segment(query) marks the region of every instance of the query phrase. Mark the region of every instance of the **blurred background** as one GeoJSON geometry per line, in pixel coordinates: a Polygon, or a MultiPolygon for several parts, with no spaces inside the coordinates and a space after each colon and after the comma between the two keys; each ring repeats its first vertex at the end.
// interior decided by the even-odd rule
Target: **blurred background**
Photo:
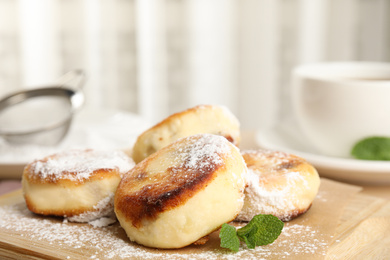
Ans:
{"type": "Polygon", "coordinates": [[[73,69],[84,69],[89,77],[84,89],[87,107],[118,109],[138,114],[155,123],[170,114],[198,104],[211,103],[225,105],[239,118],[244,129],[260,129],[269,127],[289,114],[289,90],[291,69],[298,64],[321,61],[359,60],[372,61],[390,61],[390,1],[385,0],[160,0],[0,0],[0,96],[24,88],[35,87],[53,82],[62,74],[73,69]]]}

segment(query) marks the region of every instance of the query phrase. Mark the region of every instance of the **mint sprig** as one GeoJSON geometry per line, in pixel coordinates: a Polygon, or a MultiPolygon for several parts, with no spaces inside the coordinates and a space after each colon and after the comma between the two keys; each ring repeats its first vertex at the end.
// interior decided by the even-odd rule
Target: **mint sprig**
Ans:
{"type": "Polygon", "coordinates": [[[285,224],[276,217],[272,215],[264,215],[260,214],[253,217],[251,221],[245,226],[236,230],[235,227],[227,224],[223,224],[220,232],[219,236],[221,240],[220,245],[221,247],[229,249],[235,252],[238,252],[240,244],[240,241],[245,242],[248,248],[253,249],[257,246],[267,245],[274,242],[279,236],[285,224]]]}
{"type": "Polygon", "coordinates": [[[368,160],[390,160],[390,137],[379,137],[373,136],[375,137],[369,137],[361,140],[355,144],[351,151],[351,155],[357,159],[368,160]]]}
{"type": "Polygon", "coordinates": [[[239,238],[236,233],[236,229],[235,227],[225,223],[225,224],[222,225],[219,236],[221,239],[220,246],[224,248],[227,248],[233,251],[238,252],[239,250],[240,242],[239,238]]]}

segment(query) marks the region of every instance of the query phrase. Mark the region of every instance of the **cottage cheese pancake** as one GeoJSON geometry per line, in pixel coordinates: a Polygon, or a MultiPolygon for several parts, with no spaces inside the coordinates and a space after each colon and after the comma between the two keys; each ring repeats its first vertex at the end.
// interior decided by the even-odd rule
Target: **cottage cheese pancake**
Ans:
{"type": "Polygon", "coordinates": [[[38,214],[68,217],[69,221],[83,222],[87,222],[113,213],[113,202],[114,194],[122,176],[134,166],[134,162],[124,153],[120,151],[73,150],[52,155],[39,160],[36,160],[25,167],[22,179],[22,184],[25,201],[29,209],[33,212],[38,214]]]}
{"type": "Polygon", "coordinates": [[[310,207],[319,189],[320,181],[318,174],[315,168],[301,157],[277,151],[260,150],[254,151],[241,151],[248,168],[247,185],[245,192],[245,198],[244,207],[236,219],[242,221],[250,221],[256,214],[271,214],[277,217],[283,221],[288,221],[306,212],[310,207]]]}
{"type": "Polygon", "coordinates": [[[245,186],[246,165],[238,149],[225,138],[220,136],[208,134],[199,134],[183,138],[161,149],[138,164],[122,179],[115,196],[115,210],[118,220],[131,240],[146,246],[160,248],[180,248],[191,244],[219,228],[222,224],[233,220],[241,210],[243,203],[243,193],[245,186]]]}
{"type": "Polygon", "coordinates": [[[151,154],[173,142],[181,138],[195,134],[206,133],[224,136],[228,140],[237,146],[240,141],[240,127],[239,122],[237,119],[226,107],[213,105],[200,105],[172,115],[168,117],[143,133],[137,139],[133,149],[133,158],[136,163],[140,162],[151,154]]]}

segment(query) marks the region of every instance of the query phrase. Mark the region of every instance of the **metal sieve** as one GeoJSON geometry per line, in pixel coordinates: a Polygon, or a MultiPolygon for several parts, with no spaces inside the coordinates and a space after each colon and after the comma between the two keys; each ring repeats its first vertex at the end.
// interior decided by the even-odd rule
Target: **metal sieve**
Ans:
{"type": "Polygon", "coordinates": [[[9,143],[14,144],[55,145],[59,143],[66,135],[71,124],[74,113],[84,104],[84,97],[81,88],[85,80],[85,75],[83,71],[79,70],[74,70],[65,74],[59,79],[57,84],[51,86],[20,91],[16,92],[5,97],[0,100],[0,136],[9,143]]]}

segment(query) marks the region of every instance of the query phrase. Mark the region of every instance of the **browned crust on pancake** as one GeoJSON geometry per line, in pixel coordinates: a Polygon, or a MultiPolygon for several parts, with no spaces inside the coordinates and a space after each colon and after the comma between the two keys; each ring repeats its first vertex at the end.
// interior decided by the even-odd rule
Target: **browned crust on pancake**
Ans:
{"type": "MultiPolygon", "coordinates": [[[[61,173],[62,174],[52,175],[42,178],[41,172],[37,173],[34,173],[32,167],[34,167],[37,162],[46,163],[50,160],[56,160],[64,155],[60,153],[57,153],[32,162],[26,165],[23,171],[23,176],[28,182],[33,184],[36,183],[50,183],[55,184],[60,183],[64,185],[75,185],[73,186],[81,185],[88,181],[94,181],[102,179],[114,175],[120,177],[121,175],[118,168],[102,168],[95,170],[91,173],[87,179],[83,178],[77,178],[78,173],[66,170],[61,173]],[[71,176],[75,178],[70,179],[66,176],[71,176]]],[[[81,150],[78,152],[88,154],[94,150],[91,149],[87,149],[81,150]]]]}
{"type": "Polygon", "coordinates": [[[163,120],[152,127],[148,130],[146,132],[152,131],[157,128],[159,128],[163,125],[168,124],[170,124],[170,122],[176,120],[181,117],[185,115],[185,114],[194,113],[194,111],[196,111],[200,109],[211,109],[215,106],[209,105],[199,105],[194,107],[186,109],[186,110],[175,113],[169,116],[163,120]]]}
{"type": "Polygon", "coordinates": [[[296,218],[305,213],[311,208],[312,204],[310,204],[307,208],[294,210],[294,211],[289,214],[285,214],[282,216],[277,217],[282,221],[286,222],[296,218]]]}
{"type": "Polygon", "coordinates": [[[31,212],[38,214],[47,216],[68,217],[76,216],[87,212],[92,212],[97,210],[93,208],[93,206],[89,207],[76,208],[69,210],[53,210],[55,209],[48,210],[42,209],[35,203],[33,203],[29,196],[25,194],[24,197],[27,207],[31,212]]]}
{"type": "Polygon", "coordinates": [[[259,150],[257,151],[242,151],[242,155],[246,163],[248,168],[252,168],[259,169],[260,166],[263,171],[278,171],[298,168],[304,165],[308,164],[307,161],[302,158],[292,154],[283,153],[278,151],[265,151],[259,150]],[[276,158],[276,153],[282,156],[289,161],[284,161],[276,164],[272,162],[272,159],[276,158]],[[264,156],[264,160],[259,160],[259,155],[264,156]]]}
{"type": "Polygon", "coordinates": [[[226,138],[229,142],[237,145],[238,142],[235,140],[234,139],[231,135],[225,135],[227,134],[223,135],[222,136],[226,138]]]}
{"type": "Polygon", "coordinates": [[[207,235],[203,237],[194,242],[193,241],[193,245],[202,245],[206,244],[209,240],[210,239],[210,235],[207,235]]]}
{"type": "Polygon", "coordinates": [[[160,180],[146,185],[141,184],[150,176],[145,171],[150,161],[154,160],[158,153],[156,153],[143,161],[136,166],[123,178],[117,190],[115,197],[115,208],[123,214],[125,218],[131,221],[133,226],[139,228],[142,224],[142,219],[153,220],[160,214],[183,204],[198,192],[206,187],[215,178],[218,171],[225,168],[225,164],[217,164],[209,162],[208,166],[201,169],[188,168],[180,166],[171,167],[159,176],[160,180]],[[140,184],[142,188],[133,192],[134,187],[139,187],[140,184]]]}
{"type": "MultiPolygon", "coordinates": [[[[155,131],[165,125],[170,125],[175,121],[188,114],[196,113],[197,110],[204,109],[212,109],[217,106],[209,105],[199,105],[194,107],[193,107],[180,112],[175,113],[171,115],[155,125],[144,132],[140,135],[138,137],[135,143],[135,145],[133,149],[137,150],[140,143],[139,140],[149,133],[155,131]]],[[[214,134],[219,135],[224,137],[230,142],[236,146],[238,146],[240,141],[239,138],[235,138],[229,134],[225,133],[222,133],[217,131],[209,134],[214,134]]],[[[151,144],[148,145],[150,146],[146,149],[148,154],[152,154],[152,153],[156,152],[156,148],[151,144]]],[[[141,161],[140,160],[136,155],[133,159],[137,162],[141,161]]],[[[161,136],[159,139],[161,142],[163,139],[161,136]]],[[[175,136],[176,133],[171,134],[175,136]]]]}
{"type": "MultiPolygon", "coordinates": [[[[120,177],[120,172],[116,169],[100,169],[93,171],[90,175],[88,179],[76,179],[78,178],[72,179],[63,178],[56,176],[49,176],[43,179],[40,174],[35,174],[31,172],[31,163],[25,167],[23,174],[23,178],[31,184],[50,184],[57,185],[61,184],[65,186],[77,186],[85,184],[87,182],[97,181],[103,179],[110,177],[114,175],[120,177]]],[[[63,174],[77,176],[77,172],[64,171],[63,174]]]]}
{"type": "Polygon", "coordinates": [[[186,114],[190,113],[194,113],[192,112],[195,111],[201,108],[201,107],[205,107],[209,108],[213,107],[210,105],[199,105],[185,110],[180,112],[175,113],[166,118],[151,128],[149,129],[151,130],[155,130],[153,129],[161,127],[161,125],[169,124],[171,121],[176,120],[176,119],[181,117],[186,114]]]}

